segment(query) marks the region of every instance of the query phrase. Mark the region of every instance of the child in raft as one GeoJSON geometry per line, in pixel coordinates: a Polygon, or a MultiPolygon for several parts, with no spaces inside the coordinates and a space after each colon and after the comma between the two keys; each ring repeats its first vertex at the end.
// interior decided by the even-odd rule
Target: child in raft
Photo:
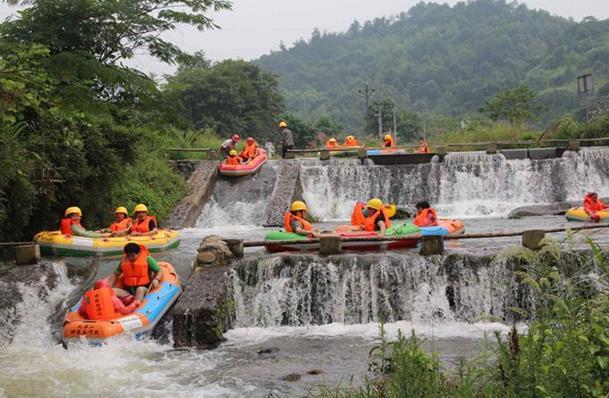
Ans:
{"type": "Polygon", "coordinates": [[[583,203],[584,210],[590,217],[594,222],[600,222],[601,219],[599,214],[597,212],[609,209],[609,205],[608,205],[603,202],[598,198],[598,194],[595,192],[590,192],[585,195],[583,203]]]}
{"type": "Polygon", "coordinates": [[[416,204],[417,213],[412,223],[420,227],[429,227],[438,225],[437,213],[435,209],[431,207],[427,201],[421,201],[416,204]]]}
{"type": "Polygon", "coordinates": [[[224,159],[224,164],[229,165],[241,165],[242,163],[241,158],[236,155],[238,155],[237,151],[234,149],[230,151],[228,156],[224,159]]]}

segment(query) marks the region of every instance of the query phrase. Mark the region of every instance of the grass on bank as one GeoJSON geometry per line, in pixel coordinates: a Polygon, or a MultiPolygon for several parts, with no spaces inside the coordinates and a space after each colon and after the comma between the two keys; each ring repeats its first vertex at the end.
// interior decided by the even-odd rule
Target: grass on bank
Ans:
{"type": "Polygon", "coordinates": [[[396,341],[390,343],[381,325],[380,342],[371,352],[369,359],[369,374],[362,386],[341,387],[321,386],[312,396],[323,398],[331,398],[472,397],[607,397],[609,393],[609,252],[603,252],[595,243],[590,243],[591,251],[587,253],[571,251],[562,253],[555,244],[539,252],[523,249],[511,257],[519,269],[517,273],[518,283],[528,289],[533,305],[526,308],[513,308],[514,314],[524,314],[532,320],[527,331],[519,332],[514,326],[507,336],[495,334],[496,344],[473,360],[463,361],[454,369],[444,369],[436,353],[429,354],[421,348],[421,341],[414,334],[408,338],[401,333],[396,341]]]}

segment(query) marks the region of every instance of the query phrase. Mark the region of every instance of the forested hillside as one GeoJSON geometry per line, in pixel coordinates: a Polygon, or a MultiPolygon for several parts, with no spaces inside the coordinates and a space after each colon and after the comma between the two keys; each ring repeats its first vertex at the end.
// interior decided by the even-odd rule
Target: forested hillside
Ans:
{"type": "Polygon", "coordinates": [[[287,109],[312,122],[325,115],[349,129],[362,129],[365,101],[358,92],[368,82],[376,91],[375,99],[393,98],[401,109],[454,116],[476,113],[483,104],[501,90],[527,85],[537,92],[539,100],[547,109],[541,121],[546,122],[561,114],[575,111],[583,106],[577,97],[576,76],[587,72],[594,73],[597,88],[602,88],[609,77],[609,22],[588,18],[579,23],[552,15],[544,11],[535,11],[514,2],[491,0],[479,0],[452,6],[420,3],[406,12],[392,18],[380,18],[361,24],[355,21],[346,33],[321,33],[316,30],[308,41],[301,40],[292,47],[264,56],[256,62],[264,68],[279,75],[281,89],[285,96],[287,109]]]}

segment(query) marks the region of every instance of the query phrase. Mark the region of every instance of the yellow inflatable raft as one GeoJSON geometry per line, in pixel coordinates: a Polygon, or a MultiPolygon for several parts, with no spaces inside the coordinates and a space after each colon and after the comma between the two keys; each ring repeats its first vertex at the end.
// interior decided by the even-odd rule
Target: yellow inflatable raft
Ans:
{"type": "MultiPolygon", "coordinates": [[[[566,218],[570,221],[591,221],[590,217],[585,211],[583,207],[573,208],[569,209],[566,213],[566,218]]],[[[609,210],[605,210],[597,212],[601,219],[602,220],[609,220],[609,210]]]]}
{"type": "Polygon", "coordinates": [[[137,236],[131,237],[95,238],[78,237],[69,235],[64,235],[59,231],[43,231],[35,235],[34,239],[40,246],[42,253],[47,255],[68,256],[105,256],[120,255],[125,244],[132,242],[144,245],[152,252],[157,252],[178,247],[180,243],[179,235],[179,231],[160,229],[156,235],[144,237],[137,236]]]}

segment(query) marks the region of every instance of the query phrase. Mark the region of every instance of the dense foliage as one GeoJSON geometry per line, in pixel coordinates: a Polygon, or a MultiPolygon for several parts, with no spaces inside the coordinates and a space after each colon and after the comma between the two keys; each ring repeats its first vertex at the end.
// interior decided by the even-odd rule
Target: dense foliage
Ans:
{"type": "Polygon", "coordinates": [[[355,21],[346,33],[322,33],[316,30],[308,41],[300,40],[292,47],[264,56],[257,61],[264,69],[278,74],[288,110],[312,122],[324,114],[342,124],[346,130],[361,131],[364,125],[365,103],[359,92],[368,81],[376,91],[376,99],[393,98],[400,108],[418,112],[459,116],[475,112],[500,91],[526,85],[538,94],[539,103],[546,106],[548,110],[540,121],[547,122],[562,114],[578,110],[583,105],[577,96],[576,79],[577,75],[593,71],[597,88],[606,87],[609,72],[609,21],[599,21],[590,17],[579,23],[552,15],[547,12],[530,10],[523,4],[501,0],[476,0],[469,2],[460,2],[453,6],[421,2],[406,12],[391,18],[380,18],[361,24],[355,21]]]}
{"type": "Polygon", "coordinates": [[[34,232],[55,227],[66,206],[78,205],[83,209],[85,226],[100,226],[112,217],[112,209],[119,204],[130,206],[143,201],[162,219],[183,193],[184,181],[165,163],[163,148],[184,142],[183,137],[175,133],[172,123],[178,120],[167,99],[152,80],[138,71],[124,66],[120,61],[132,57],[137,49],[144,49],[164,61],[172,62],[185,57],[179,49],[159,38],[160,33],[174,29],[176,23],[190,23],[202,29],[214,25],[206,16],[208,10],[228,8],[229,3],[223,0],[165,1],[154,0],[117,2],[106,0],[36,0],[24,2],[28,7],[19,12],[19,17],[0,24],[0,240],[30,239],[34,232]]]}
{"type": "Polygon", "coordinates": [[[193,60],[181,64],[176,75],[168,77],[166,88],[167,95],[178,108],[181,115],[197,128],[210,129],[221,135],[227,136],[233,133],[256,136],[258,140],[269,139],[276,127],[278,116],[283,110],[283,98],[277,89],[278,83],[276,77],[250,63],[240,60],[228,60],[213,64],[205,60],[202,54],[196,54],[193,60]]]}

